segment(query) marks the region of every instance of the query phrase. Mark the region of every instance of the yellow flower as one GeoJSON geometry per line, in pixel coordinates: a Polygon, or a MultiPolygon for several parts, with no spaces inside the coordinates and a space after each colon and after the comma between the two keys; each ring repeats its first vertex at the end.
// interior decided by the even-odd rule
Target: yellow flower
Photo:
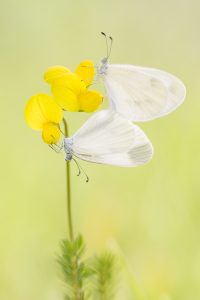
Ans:
{"type": "Polygon", "coordinates": [[[61,133],[58,124],[63,119],[63,114],[62,110],[59,106],[53,99],[53,98],[48,95],[44,94],[38,94],[31,97],[28,101],[25,108],[25,119],[29,127],[35,130],[42,130],[42,137],[45,143],[49,144],[53,144],[57,143],[60,138],[61,133]]]}
{"type": "Polygon", "coordinates": [[[51,89],[53,96],[55,100],[62,109],[73,112],[78,111],[91,112],[96,110],[102,102],[103,96],[99,92],[92,90],[86,90],[92,82],[94,78],[94,66],[93,62],[87,60],[80,63],[76,69],[75,73],[70,72],[69,69],[62,66],[55,66],[51,67],[45,72],[44,76],[44,80],[51,85],[51,89]]]}

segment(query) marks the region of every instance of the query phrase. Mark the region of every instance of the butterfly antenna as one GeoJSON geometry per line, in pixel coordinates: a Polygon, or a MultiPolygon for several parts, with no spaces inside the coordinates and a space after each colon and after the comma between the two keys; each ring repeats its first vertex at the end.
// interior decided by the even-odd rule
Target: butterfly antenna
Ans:
{"type": "Polygon", "coordinates": [[[77,176],[80,176],[81,172],[81,171],[80,167],[77,161],[73,158],[72,158],[76,165],[78,169],[78,173],[77,176]]]}
{"type": "Polygon", "coordinates": [[[86,174],[84,170],[78,162],[73,158],[73,159],[75,162],[78,168],[79,172],[77,175],[78,177],[81,173],[81,171],[82,171],[86,178],[86,182],[89,182],[89,178],[87,174],[86,174]]]}
{"type": "Polygon", "coordinates": [[[110,35],[109,38],[111,42],[110,43],[110,47],[108,57],[109,59],[111,52],[113,43],[113,39],[110,35]]]}
{"type": "Polygon", "coordinates": [[[106,47],[107,57],[106,55],[107,59],[109,55],[108,49],[108,46],[107,35],[103,32],[100,33],[105,37],[106,43],[106,47]]]}

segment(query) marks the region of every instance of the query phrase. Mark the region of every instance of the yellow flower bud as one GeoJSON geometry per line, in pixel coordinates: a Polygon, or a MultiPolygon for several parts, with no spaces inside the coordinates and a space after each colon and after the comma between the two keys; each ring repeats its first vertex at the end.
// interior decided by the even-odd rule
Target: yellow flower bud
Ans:
{"type": "Polygon", "coordinates": [[[46,123],[45,125],[44,123],[42,134],[43,141],[48,144],[55,144],[59,141],[61,134],[60,130],[56,124],[52,123],[46,123]]]}

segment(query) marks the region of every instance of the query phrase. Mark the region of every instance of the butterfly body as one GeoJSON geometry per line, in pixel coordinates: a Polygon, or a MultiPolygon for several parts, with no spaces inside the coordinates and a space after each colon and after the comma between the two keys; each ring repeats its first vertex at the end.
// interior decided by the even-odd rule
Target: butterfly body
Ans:
{"type": "Polygon", "coordinates": [[[71,138],[65,138],[64,141],[64,150],[66,155],[65,158],[66,161],[70,161],[72,159],[73,155],[72,151],[73,139],[71,138]]]}

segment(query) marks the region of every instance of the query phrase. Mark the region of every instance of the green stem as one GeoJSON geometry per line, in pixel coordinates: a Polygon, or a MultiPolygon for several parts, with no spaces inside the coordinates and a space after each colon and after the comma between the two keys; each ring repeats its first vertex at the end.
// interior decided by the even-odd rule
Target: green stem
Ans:
{"type": "MultiPolygon", "coordinates": [[[[69,232],[70,240],[72,241],[74,240],[73,229],[72,217],[71,208],[71,185],[70,168],[70,161],[66,161],[66,186],[67,204],[67,210],[68,220],[69,232]]],[[[68,126],[66,121],[63,117],[64,128],[64,132],[66,137],[70,136],[69,135],[68,130],[68,126]]]]}

